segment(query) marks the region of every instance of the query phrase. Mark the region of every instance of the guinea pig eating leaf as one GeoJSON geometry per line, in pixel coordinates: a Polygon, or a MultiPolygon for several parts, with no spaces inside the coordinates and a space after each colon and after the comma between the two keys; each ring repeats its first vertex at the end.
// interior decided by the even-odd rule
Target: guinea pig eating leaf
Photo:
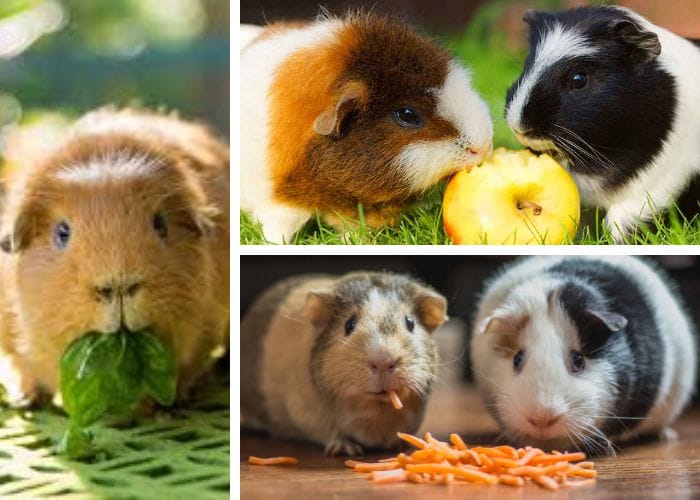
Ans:
{"type": "Polygon", "coordinates": [[[150,396],[161,405],[170,406],[175,399],[176,379],[174,359],[171,352],[160,339],[148,330],[134,332],[122,331],[107,334],[91,332],[71,343],[66,350],[61,360],[60,373],[60,382],[64,408],[69,415],[69,426],[59,446],[59,450],[72,457],[84,455],[92,438],[85,429],[106,415],[123,415],[132,412],[144,396],[150,396]]]}

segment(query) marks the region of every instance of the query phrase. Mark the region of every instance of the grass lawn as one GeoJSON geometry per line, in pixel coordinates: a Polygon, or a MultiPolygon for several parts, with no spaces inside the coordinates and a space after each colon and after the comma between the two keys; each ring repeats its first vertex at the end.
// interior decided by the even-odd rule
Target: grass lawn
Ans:
{"type": "MultiPolygon", "coordinates": [[[[489,105],[494,123],[494,147],[506,147],[516,149],[522,147],[510,130],[503,116],[506,91],[519,75],[526,54],[507,51],[499,29],[493,26],[502,15],[504,3],[494,1],[479,10],[463,36],[440,40],[472,70],[474,86],[489,105]]],[[[342,235],[319,220],[311,220],[294,238],[293,244],[377,244],[394,245],[451,244],[442,226],[441,201],[445,186],[437,186],[414,205],[408,208],[396,226],[372,231],[363,225],[360,212],[354,228],[342,235]]],[[[700,218],[688,221],[673,215],[666,220],[659,218],[647,227],[640,228],[635,235],[629,237],[627,244],[700,244],[700,218]]],[[[582,223],[576,238],[572,243],[579,244],[613,244],[614,242],[602,224],[602,217],[594,210],[583,210],[582,223]]],[[[241,244],[265,244],[259,226],[252,221],[249,215],[241,212],[241,244]]]]}

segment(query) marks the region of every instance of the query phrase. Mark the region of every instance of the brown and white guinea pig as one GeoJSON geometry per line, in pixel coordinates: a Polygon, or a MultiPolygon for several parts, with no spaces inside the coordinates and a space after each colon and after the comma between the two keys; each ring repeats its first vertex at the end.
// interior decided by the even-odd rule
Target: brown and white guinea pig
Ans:
{"type": "Polygon", "coordinates": [[[669,428],[689,400],[695,384],[697,351],[693,325],[684,310],[682,299],[666,275],[650,263],[636,258],[608,256],[586,257],[528,257],[508,266],[487,285],[478,308],[471,344],[471,357],[474,376],[487,407],[509,437],[542,447],[564,449],[577,447],[594,454],[614,454],[614,444],[639,436],[673,436],[669,428]]]}
{"type": "Polygon", "coordinates": [[[617,241],[622,241],[637,225],[676,204],[689,219],[699,211],[700,189],[700,72],[700,47],[654,24],[628,9],[609,6],[575,8],[557,13],[527,12],[524,19],[530,26],[530,50],[523,72],[508,92],[505,115],[510,126],[523,144],[537,151],[548,151],[558,157],[572,173],[581,191],[584,203],[606,209],[605,221],[617,241]]]}
{"type": "Polygon", "coordinates": [[[391,223],[413,199],[445,177],[463,167],[479,163],[492,148],[492,124],[486,104],[472,88],[469,73],[439,45],[405,25],[371,14],[354,14],[343,18],[323,17],[308,23],[271,24],[256,36],[247,26],[241,56],[241,208],[252,213],[253,219],[261,223],[265,239],[271,242],[290,242],[296,231],[317,211],[331,224],[342,229],[344,220],[356,220],[358,203],[363,203],[367,225],[375,227],[391,223]]]}
{"type": "Polygon", "coordinates": [[[446,301],[440,294],[407,276],[373,272],[357,272],[342,276],[302,275],[283,280],[262,293],[241,321],[241,404],[242,422],[245,427],[261,429],[282,437],[303,439],[324,445],[328,454],[361,454],[364,448],[385,448],[398,446],[397,431],[415,432],[420,425],[436,371],[437,351],[431,333],[446,320],[446,301]],[[396,390],[404,405],[399,411],[390,404],[388,393],[396,390]]]}
{"type": "Polygon", "coordinates": [[[0,263],[3,287],[0,296],[0,344],[5,364],[12,370],[3,382],[14,402],[30,401],[42,394],[56,394],[59,386],[59,361],[68,344],[89,331],[114,332],[124,328],[135,331],[150,327],[173,349],[178,369],[178,394],[183,399],[194,380],[208,368],[214,352],[226,347],[229,301],[229,149],[203,126],[171,116],[142,110],[104,108],[81,117],[49,156],[16,170],[16,174],[7,180],[7,197],[3,212],[0,263]]]}

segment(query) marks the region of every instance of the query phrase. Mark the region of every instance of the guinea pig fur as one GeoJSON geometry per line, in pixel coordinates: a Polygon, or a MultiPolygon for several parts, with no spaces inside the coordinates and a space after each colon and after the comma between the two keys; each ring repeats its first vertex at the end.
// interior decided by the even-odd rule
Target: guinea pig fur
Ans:
{"type": "Polygon", "coordinates": [[[345,221],[357,219],[357,204],[363,204],[366,222],[372,228],[393,222],[406,204],[459,168],[479,163],[491,150],[492,124],[486,104],[472,88],[469,73],[439,45],[404,25],[370,14],[352,14],[343,18],[321,17],[315,22],[272,24],[241,51],[241,208],[252,213],[253,219],[261,223],[264,236],[270,242],[290,242],[294,234],[317,210],[327,222],[341,229],[345,221]]]}
{"type": "Polygon", "coordinates": [[[523,19],[530,25],[530,50],[523,72],[508,92],[505,113],[508,123],[523,144],[534,150],[551,152],[568,167],[579,187],[585,204],[605,208],[605,223],[619,242],[639,224],[676,203],[688,218],[698,212],[700,157],[700,49],[689,41],[651,23],[629,9],[606,6],[579,8],[552,14],[528,11],[523,19]]]}
{"type": "Polygon", "coordinates": [[[278,436],[307,440],[324,445],[328,454],[361,454],[364,448],[385,448],[398,446],[397,431],[415,432],[420,425],[436,371],[437,351],[431,333],[446,320],[446,300],[436,292],[406,276],[383,273],[357,272],[338,277],[323,275],[301,275],[281,281],[261,294],[241,321],[241,400],[242,423],[245,427],[263,429],[278,436]],[[405,406],[399,410],[393,409],[388,397],[389,390],[396,390],[405,406]]]}
{"type": "Polygon", "coordinates": [[[75,123],[61,144],[46,158],[18,169],[18,174],[8,179],[8,193],[3,213],[0,263],[3,285],[0,295],[0,342],[4,363],[12,368],[10,381],[3,381],[14,401],[30,400],[40,393],[56,394],[59,384],[59,360],[70,342],[90,331],[113,332],[123,328],[135,331],[150,327],[172,347],[178,369],[178,395],[183,398],[191,384],[213,362],[212,353],[226,347],[229,304],[229,149],[204,127],[172,116],[131,109],[118,110],[109,108],[91,112],[75,123]]]}
{"type": "Polygon", "coordinates": [[[696,379],[696,344],[694,329],[669,278],[652,264],[632,257],[539,257],[523,259],[507,267],[487,285],[479,305],[471,341],[471,357],[474,376],[487,408],[508,437],[551,449],[579,447],[593,454],[614,454],[614,443],[640,436],[673,436],[669,427],[690,399],[696,379]]]}

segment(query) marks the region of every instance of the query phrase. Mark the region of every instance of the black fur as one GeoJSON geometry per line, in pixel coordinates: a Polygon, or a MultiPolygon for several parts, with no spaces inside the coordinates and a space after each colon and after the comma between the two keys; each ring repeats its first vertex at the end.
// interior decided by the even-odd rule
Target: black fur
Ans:
{"type": "Polygon", "coordinates": [[[538,13],[526,17],[530,26],[530,49],[523,74],[508,91],[506,109],[523,77],[533,63],[543,36],[555,22],[567,27],[574,27],[599,50],[595,55],[564,59],[545,70],[533,88],[522,114],[522,126],[532,139],[548,139],[555,143],[568,159],[573,172],[599,176],[606,189],[613,191],[632,178],[661,150],[664,141],[672,127],[677,106],[676,86],[673,76],[662,69],[655,57],[660,49],[655,34],[641,30],[623,10],[606,7],[585,7],[552,14],[538,13]],[[568,89],[567,82],[574,71],[584,71],[588,76],[588,86],[579,90],[568,89]],[[591,151],[580,138],[599,151],[586,157],[579,148],[591,151]]]}
{"type": "MultiPolygon", "coordinates": [[[[576,327],[582,344],[584,356],[592,359],[603,358],[615,367],[617,384],[619,392],[613,410],[615,417],[640,418],[647,416],[656,399],[663,370],[664,355],[662,338],[655,320],[652,307],[636,282],[624,271],[610,264],[579,259],[568,259],[550,268],[549,272],[564,277],[567,283],[560,290],[559,302],[576,327]],[[627,325],[619,331],[612,331],[590,316],[589,310],[606,311],[624,316],[628,321],[627,325]]],[[[615,435],[639,425],[640,420],[608,419],[601,430],[607,435],[615,435]]]]}

